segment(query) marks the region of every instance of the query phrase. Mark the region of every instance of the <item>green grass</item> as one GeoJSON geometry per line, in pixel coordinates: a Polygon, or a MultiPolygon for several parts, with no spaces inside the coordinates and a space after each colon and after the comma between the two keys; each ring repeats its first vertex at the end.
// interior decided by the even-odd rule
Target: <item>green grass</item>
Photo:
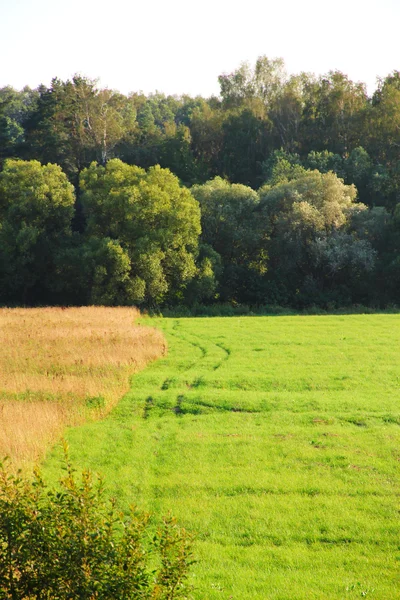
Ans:
{"type": "MultiPolygon", "coordinates": [[[[159,515],[172,510],[182,524],[196,533],[196,564],[191,571],[195,599],[275,600],[348,599],[364,597],[385,600],[400,598],[400,515],[399,511],[400,455],[400,317],[396,315],[359,315],[355,316],[249,317],[151,320],[165,332],[169,346],[168,355],[134,377],[131,390],[106,420],[69,430],[67,437],[75,463],[105,474],[109,489],[125,508],[132,502],[159,515]]],[[[48,458],[44,470],[57,478],[61,455],[57,448],[48,458]]]]}

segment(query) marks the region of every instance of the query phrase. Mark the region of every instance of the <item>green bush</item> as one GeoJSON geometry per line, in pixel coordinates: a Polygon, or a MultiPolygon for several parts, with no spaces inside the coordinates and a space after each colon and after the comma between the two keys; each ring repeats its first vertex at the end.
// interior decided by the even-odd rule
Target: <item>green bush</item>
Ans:
{"type": "Polygon", "coordinates": [[[155,534],[150,532],[149,516],[132,509],[128,520],[116,509],[115,501],[106,499],[102,480],[94,478],[87,470],[78,478],[66,455],[66,474],[60,481],[60,490],[50,489],[36,470],[32,481],[22,478],[20,474],[13,475],[6,460],[0,464],[0,598],[16,600],[117,600],[146,599],[163,600],[189,597],[185,582],[192,559],[192,540],[190,535],[176,524],[175,518],[165,517],[155,534]]]}

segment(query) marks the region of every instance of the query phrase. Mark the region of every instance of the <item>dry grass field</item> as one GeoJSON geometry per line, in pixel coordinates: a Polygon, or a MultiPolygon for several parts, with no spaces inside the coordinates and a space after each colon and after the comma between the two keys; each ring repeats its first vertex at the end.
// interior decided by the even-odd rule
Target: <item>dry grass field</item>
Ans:
{"type": "Polygon", "coordinates": [[[0,456],[9,455],[17,465],[27,464],[39,458],[50,443],[60,436],[66,425],[76,424],[88,418],[104,416],[129,388],[129,377],[166,351],[166,343],[161,333],[154,329],[133,324],[140,312],[132,308],[85,307],[79,308],[0,309],[0,456]]]}

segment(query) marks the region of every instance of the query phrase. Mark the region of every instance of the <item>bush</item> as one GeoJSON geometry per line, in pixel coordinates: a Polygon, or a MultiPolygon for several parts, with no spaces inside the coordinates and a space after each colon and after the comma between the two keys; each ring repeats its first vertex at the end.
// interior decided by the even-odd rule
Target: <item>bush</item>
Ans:
{"type": "Polygon", "coordinates": [[[132,509],[128,520],[116,508],[115,501],[105,499],[103,480],[94,478],[87,470],[78,479],[66,455],[66,475],[60,481],[60,491],[48,488],[37,470],[32,482],[12,473],[6,461],[0,464],[0,598],[7,600],[70,600],[78,598],[82,600],[140,600],[144,599],[165,600],[188,597],[185,582],[189,566],[192,562],[191,537],[184,529],[178,527],[174,518],[166,516],[155,534],[150,536],[149,516],[132,509]]]}

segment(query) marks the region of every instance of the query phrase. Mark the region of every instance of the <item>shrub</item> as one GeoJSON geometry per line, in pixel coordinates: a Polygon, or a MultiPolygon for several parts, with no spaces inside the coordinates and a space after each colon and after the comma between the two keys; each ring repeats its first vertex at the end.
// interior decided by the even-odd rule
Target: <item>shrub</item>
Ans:
{"type": "Polygon", "coordinates": [[[156,533],[150,535],[149,516],[132,508],[128,520],[119,512],[114,501],[106,499],[103,481],[85,470],[78,479],[66,452],[66,474],[60,481],[60,490],[50,489],[44,482],[39,472],[35,471],[33,481],[22,478],[20,474],[13,475],[6,460],[0,466],[0,597],[9,600],[73,600],[114,600],[149,599],[166,600],[187,597],[186,575],[192,560],[192,538],[171,516],[164,518],[156,533]]]}

